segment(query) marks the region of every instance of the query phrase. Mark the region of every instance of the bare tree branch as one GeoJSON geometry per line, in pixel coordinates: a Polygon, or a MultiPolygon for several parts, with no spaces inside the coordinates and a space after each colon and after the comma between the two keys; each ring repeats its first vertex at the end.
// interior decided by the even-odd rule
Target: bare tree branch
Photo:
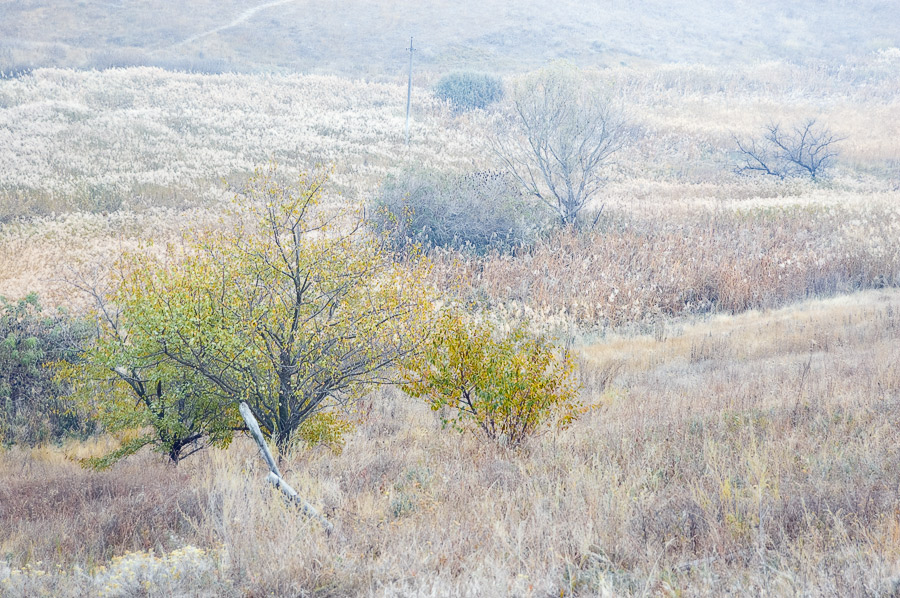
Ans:
{"type": "Polygon", "coordinates": [[[827,128],[819,124],[816,119],[810,118],[786,131],[779,123],[770,123],[764,127],[764,132],[761,138],[747,141],[732,137],[743,160],[736,170],[740,173],[756,172],[784,179],[790,176],[808,176],[815,181],[829,168],[833,165],[839,155],[835,145],[844,139],[835,135],[827,128]]]}
{"type": "Polygon", "coordinates": [[[502,163],[528,193],[552,208],[564,224],[572,223],[594,194],[605,182],[603,168],[615,152],[621,149],[625,141],[625,130],[621,118],[595,89],[591,88],[582,73],[572,67],[558,65],[544,70],[521,81],[513,91],[511,111],[492,140],[492,148],[502,163]]]}

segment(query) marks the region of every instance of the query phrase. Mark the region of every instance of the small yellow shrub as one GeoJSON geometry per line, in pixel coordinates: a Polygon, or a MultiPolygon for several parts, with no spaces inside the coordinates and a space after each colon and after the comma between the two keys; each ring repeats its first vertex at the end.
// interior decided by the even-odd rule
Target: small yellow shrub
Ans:
{"type": "Polygon", "coordinates": [[[403,389],[413,397],[424,397],[435,411],[449,407],[450,415],[443,417],[443,423],[460,430],[471,429],[488,438],[515,445],[534,433],[551,417],[556,416],[564,426],[578,416],[577,385],[572,376],[574,365],[568,354],[560,351],[546,339],[530,335],[521,323],[507,332],[501,332],[489,323],[469,321],[457,314],[448,313],[441,320],[435,332],[422,351],[408,361],[403,389]]]}

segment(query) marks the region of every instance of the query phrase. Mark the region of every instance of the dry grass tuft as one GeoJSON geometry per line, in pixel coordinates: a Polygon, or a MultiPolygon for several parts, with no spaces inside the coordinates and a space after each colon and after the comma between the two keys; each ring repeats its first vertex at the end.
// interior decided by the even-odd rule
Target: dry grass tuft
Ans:
{"type": "Polygon", "coordinates": [[[164,466],[150,455],[111,471],[99,473],[81,469],[79,465],[62,457],[60,451],[43,448],[30,451],[10,450],[3,455],[0,469],[3,480],[0,489],[0,554],[14,566],[24,566],[38,561],[63,565],[80,564],[87,567],[106,562],[112,557],[128,551],[143,550],[165,551],[182,545],[194,532],[193,523],[201,515],[205,497],[191,487],[192,471],[188,468],[177,470],[164,466]]]}

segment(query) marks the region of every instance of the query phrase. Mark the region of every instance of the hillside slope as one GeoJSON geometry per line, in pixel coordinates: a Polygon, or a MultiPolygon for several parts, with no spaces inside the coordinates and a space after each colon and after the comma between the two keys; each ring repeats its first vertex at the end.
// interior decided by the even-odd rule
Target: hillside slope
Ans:
{"type": "Polygon", "coordinates": [[[728,2],[721,0],[617,0],[587,2],[523,0],[515,3],[498,0],[451,2],[423,1],[414,7],[394,0],[256,0],[251,4],[235,0],[180,2],[168,0],[122,1],[5,0],[0,3],[0,70],[48,66],[103,68],[111,66],[150,65],[210,72],[294,71],[376,77],[396,74],[404,69],[408,38],[414,35],[418,64],[430,71],[467,68],[497,71],[524,70],[558,57],[592,65],[680,62],[725,64],[772,60],[836,59],[900,45],[900,13],[892,1],[864,0],[857,2],[804,0],[788,3],[772,0],[728,2]]]}

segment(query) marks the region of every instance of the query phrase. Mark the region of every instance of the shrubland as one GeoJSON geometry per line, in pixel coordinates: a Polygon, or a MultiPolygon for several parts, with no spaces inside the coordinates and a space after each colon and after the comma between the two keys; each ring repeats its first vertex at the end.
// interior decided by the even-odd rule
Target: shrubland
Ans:
{"type": "Polygon", "coordinates": [[[386,178],[371,205],[370,226],[396,250],[402,251],[415,247],[426,250],[445,249],[484,254],[492,250],[504,253],[532,245],[551,229],[551,212],[543,205],[524,195],[512,178],[502,171],[481,171],[459,174],[417,169],[408,169],[386,178]]]}
{"type": "Polygon", "coordinates": [[[0,296],[0,440],[5,444],[19,442],[38,443],[61,439],[68,435],[78,436],[91,432],[95,426],[63,398],[68,392],[67,385],[58,380],[49,366],[55,363],[77,360],[80,352],[94,335],[88,319],[72,317],[64,309],[44,311],[37,294],[30,294],[14,303],[0,296]]]}
{"type": "Polygon", "coordinates": [[[480,73],[464,72],[457,72],[442,77],[435,85],[435,96],[449,103],[455,113],[460,113],[478,109],[484,109],[501,99],[504,94],[503,83],[500,77],[480,73]]]}
{"type": "Polygon", "coordinates": [[[514,255],[493,254],[482,258],[444,253],[434,255],[434,276],[447,288],[454,280],[464,280],[463,297],[478,297],[503,310],[563,326],[568,322],[599,331],[635,326],[646,328],[669,318],[708,313],[738,313],[753,309],[775,308],[810,297],[848,293],[869,288],[896,287],[900,279],[900,214],[896,205],[878,204],[871,206],[790,206],[745,210],[720,208],[702,212],[673,208],[645,215],[610,209],[603,212],[593,228],[586,230],[565,229],[514,255]]]}
{"type": "MultiPolygon", "coordinates": [[[[204,453],[174,469],[147,453],[100,474],[84,471],[64,456],[83,456],[91,445],[3,452],[3,551],[14,556],[6,593],[15,597],[45,591],[74,596],[118,582],[106,572],[132,573],[111,556],[124,556],[127,564],[163,558],[178,546],[195,546],[205,552],[191,566],[190,579],[206,579],[195,591],[241,592],[260,595],[322,594],[327,595],[646,595],[653,592],[716,596],[729,587],[741,596],[762,593],[860,596],[890,595],[897,582],[897,427],[899,296],[892,289],[827,300],[809,300],[787,308],[673,323],[657,335],[625,334],[583,347],[579,375],[592,408],[565,430],[548,432],[516,450],[443,431],[439,415],[387,388],[370,395],[359,407],[365,414],[339,454],[323,447],[284,454],[282,467],[337,526],[329,537],[260,485],[264,467],[250,439],[236,439],[229,452],[204,453]],[[35,498],[53,487],[53,504],[35,498]],[[107,565],[90,573],[93,562],[107,565]]],[[[180,581],[150,565],[146,573],[148,595],[161,595],[180,581]]]]}
{"type": "Polygon", "coordinates": [[[879,53],[837,68],[766,63],[733,72],[697,67],[620,68],[582,74],[607,86],[629,111],[629,141],[606,166],[602,183],[581,207],[586,217],[546,230],[516,186],[500,175],[486,192],[480,177],[502,168],[488,145],[507,104],[457,115],[420,88],[409,150],[402,144],[403,87],[323,77],[172,74],[146,68],[99,73],[47,70],[0,83],[4,136],[0,191],[28,203],[6,203],[0,238],[0,278],[10,298],[36,288],[47,305],[69,305],[79,318],[88,305],[63,278],[89,280],[118,263],[118,293],[100,295],[123,328],[101,328],[101,345],[87,345],[93,375],[73,355],[70,372],[80,375],[85,403],[125,417],[103,422],[105,435],[7,448],[0,455],[0,594],[24,595],[516,595],[893,595],[898,583],[896,428],[900,254],[896,192],[896,59],[879,53]],[[812,181],[736,175],[733,139],[774,120],[792,121],[817,112],[845,140],[829,177],[812,181]],[[274,442],[285,477],[336,525],[329,536],[263,485],[264,467],[230,410],[249,398],[268,436],[274,442]],[[211,413],[227,450],[202,451],[176,467],[145,449],[101,473],[78,467],[135,447],[148,432],[195,433],[188,427],[211,413]],[[332,187],[296,194],[272,179],[256,187],[247,173],[272,156],[293,165],[278,172],[293,179],[313,161],[335,162],[332,187]],[[382,294],[409,298],[420,317],[371,336],[382,320],[366,309],[382,294]],[[385,352],[393,358],[381,377],[347,389],[318,384],[385,352]],[[310,273],[321,302],[296,303],[297,273],[310,273]],[[324,221],[293,218],[312,198],[324,221]],[[380,225],[363,227],[356,206],[362,204],[380,225]],[[234,194],[249,200],[236,214],[223,198],[234,194]],[[352,347],[329,362],[322,350],[352,347]]]}
{"type": "MultiPolygon", "coordinates": [[[[412,141],[408,154],[403,141],[405,86],[317,76],[194,75],[142,68],[99,72],[44,70],[0,84],[0,122],[9,142],[0,145],[0,208],[4,224],[0,242],[0,267],[6,296],[19,297],[33,290],[72,307],[77,298],[58,282],[57,266],[80,262],[112,260],[117,252],[146,240],[178,240],[184,228],[215,226],[228,195],[222,191],[222,178],[237,185],[258,165],[274,157],[288,174],[319,163],[334,163],[334,190],[365,201],[374,199],[385,180],[413,167],[454,176],[500,169],[487,143],[494,112],[453,117],[426,89],[414,87],[412,141]]],[[[848,61],[842,66],[766,63],[735,69],[676,65],[642,69],[619,67],[596,73],[634,116],[629,141],[604,174],[607,181],[584,208],[590,214],[603,205],[633,213],[665,213],[671,206],[734,209],[772,206],[890,204],[900,179],[894,99],[897,93],[894,54],[882,53],[848,61]],[[842,137],[841,158],[825,183],[736,176],[733,136],[750,136],[776,117],[789,123],[815,113],[842,137]]]]}

